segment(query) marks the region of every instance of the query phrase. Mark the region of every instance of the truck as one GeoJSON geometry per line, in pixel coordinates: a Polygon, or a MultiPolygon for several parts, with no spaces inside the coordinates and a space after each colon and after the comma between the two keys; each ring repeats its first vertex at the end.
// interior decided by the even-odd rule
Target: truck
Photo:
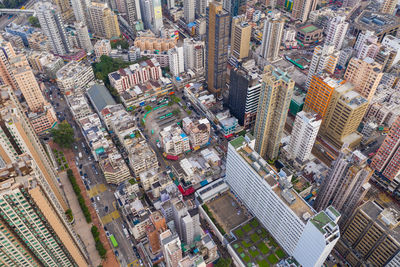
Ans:
{"type": "Polygon", "coordinates": [[[123,228],[123,231],[127,239],[128,237],[129,239],[129,234],[126,228],[123,228]]]}
{"type": "Polygon", "coordinates": [[[82,153],[80,151],[78,155],[81,160],[82,158],[82,153]]]}

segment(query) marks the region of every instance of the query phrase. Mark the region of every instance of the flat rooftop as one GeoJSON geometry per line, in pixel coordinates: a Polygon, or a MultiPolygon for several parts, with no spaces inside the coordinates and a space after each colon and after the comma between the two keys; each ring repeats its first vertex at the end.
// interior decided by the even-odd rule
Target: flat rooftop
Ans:
{"type": "Polygon", "coordinates": [[[307,25],[300,28],[299,30],[305,33],[309,33],[314,31],[319,30],[319,28],[315,26],[310,24],[311,25],[307,25]]]}

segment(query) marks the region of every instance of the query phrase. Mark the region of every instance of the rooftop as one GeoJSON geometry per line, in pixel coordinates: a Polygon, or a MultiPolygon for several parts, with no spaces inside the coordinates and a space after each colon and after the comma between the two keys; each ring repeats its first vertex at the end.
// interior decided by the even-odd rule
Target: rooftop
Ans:
{"type": "Polygon", "coordinates": [[[93,105],[97,110],[99,112],[109,105],[116,105],[115,101],[112,97],[107,88],[103,85],[96,85],[98,84],[94,85],[87,91],[87,95],[88,95],[93,105]]]}
{"type": "Polygon", "coordinates": [[[311,24],[307,25],[306,25],[300,28],[299,30],[305,33],[309,33],[314,31],[319,30],[319,28],[311,24]]]}
{"type": "Polygon", "coordinates": [[[357,17],[355,21],[356,27],[362,28],[362,29],[374,31],[379,34],[380,33],[386,31],[386,30],[391,28],[396,27],[400,24],[400,18],[397,17],[389,14],[385,14],[368,10],[366,10],[360,14],[359,17],[357,17]]]}

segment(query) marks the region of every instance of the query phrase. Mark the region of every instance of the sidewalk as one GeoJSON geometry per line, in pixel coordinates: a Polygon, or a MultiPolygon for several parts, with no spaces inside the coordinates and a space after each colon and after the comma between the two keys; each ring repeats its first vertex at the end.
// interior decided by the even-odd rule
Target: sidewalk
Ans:
{"type": "MultiPolygon", "coordinates": [[[[115,267],[120,265],[116,258],[106,235],[102,224],[101,223],[95,210],[91,204],[90,199],[88,195],[85,187],[80,177],[79,172],[75,163],[75,157],[73,151],[70,149],[62,149],[56,144],[51,141],[49,143],[52,149],[56,148],[58,150],[62,150],[71,170],[72,170],[74,175],[77,179],[76,180],[80,188],[86,204],[88,206],[92,219],[92,223],[97,226],[100,233],[100,239],[104,246],[107,251],[106,260],[102,262],[102,267],[115,267]]],[[[96,267],[97,265],[93,266],[96,267]]],[[[74,209],[73,212],[74,214],[74,209]]]]}

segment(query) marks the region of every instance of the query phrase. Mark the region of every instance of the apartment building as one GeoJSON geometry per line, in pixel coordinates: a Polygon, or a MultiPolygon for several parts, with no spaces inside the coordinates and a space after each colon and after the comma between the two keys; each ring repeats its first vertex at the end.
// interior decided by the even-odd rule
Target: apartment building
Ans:
{"type": "Polygon", "coordinates": [[[261,56],[269,62],[273,62],[277,60],[279,55],[279,51],[283,34],[283,30],[285,22],[281,15],[281,13],[276,11],[277,12],[272,12],[268,14],[267,19],[264,21],[263,36],[261,48],[261,56]]]}
{"type": "Polygon", "coordinates": [[[90,65],[87,65],[83,62],[74,61],[70,61],[70,62],[57,71],[56,75],[57,79],[57,84],[61,90],[64,94],[74,92],[85,92],[84,88],[91,82],[95,80],[93,69],[90,65]]]}
{"type": "Polygon", "coordinates": [[[332,45],[325,45],[324,47],[318,46],[315,47],[313,55],[311,61],[307,77],[306,83],[306,87],[309,88],[314,75],[321,75],[324,71],[328,73],[333,74],[337,64],[339,57],[340,52],[332,45]]]}
{"type": "Polygon", "coordinates": [[[96,57],[96,61],[100,61],[100,57],[103,55],[109,56],[111,52],[111,46],[110,41],[106,39],[102,39],[97,41],[94,46],[94,49],[96,57]]]}
{"type": "Polygon", "coordinates": [[[190,145],[189,138],[182,130],[179,126],[175,125],[171,125],[171,126],[166,127],[159,133],[160,137],[160,141],[165,153],[169,155],[176,156],[177,156],[185,152],[190,150],[190,145]]]}
{"type": "MultiPolygon", "coordinates": [[[[250,48],[250,44],[251,32],[252,29],[251,25],[246,22],[238,22],[232,25],[231,47],[231,55],[237,59],[238,60],[248,57],[250,48]]],[[[234,17],[232,21],[236,21],[234,19],[234,17]]]]}
{"type": "Polygon", "coordinates": [[[291,178],[282,173],[278,174],[258,153],[251,148],[244,137],[239,137],[228,143],[228,150],[225,180],[235,194],[247,208],[261,223],[288,254],[294,256],[298,263],[304,266],[321,266],[341,236],[337,223],[341,215],[332,207],[318,213],[311,207],[292,189],[291,178]]]}
{"type": "Polygon", "coordinates": [[[119,25],[117,17],[112,10],[108,7],[107,3],[91,2],[88,7],[88,11],[90,20],[92,24],[93,31],[96,36],[108,39],[110,39],[113,37],[120,37],[120,32],[119,25]]]}
{"type": "Polygon", "coordinates": [[[210,128],[211,130],[210,122],[206,118],[193,122],[189,117],[185,117],[182,121],[182,123],[183,129],[188,136],[192,147],[194,148],[198,148],[205,145],[209,142],[210,136],[210,128]]]}
{"type": "Polygon", "coordinates": [[[141,51],[150,50],[148,51],[153,51],[157,50],[161,52],[167,51],[175,47],[177,43],[177,39],[173,38],[160,38],[152,37],[140,36],[134,39],[134,46],[139,48],[141,51]]]}
{"type": "Polygon", "coordinates": [[[77,121],[92,114],[93,112],[90,107],[86,99],[83,94],[76,94],[65,97],[69,106],[72,114],[75,120],[77,121]]]}

